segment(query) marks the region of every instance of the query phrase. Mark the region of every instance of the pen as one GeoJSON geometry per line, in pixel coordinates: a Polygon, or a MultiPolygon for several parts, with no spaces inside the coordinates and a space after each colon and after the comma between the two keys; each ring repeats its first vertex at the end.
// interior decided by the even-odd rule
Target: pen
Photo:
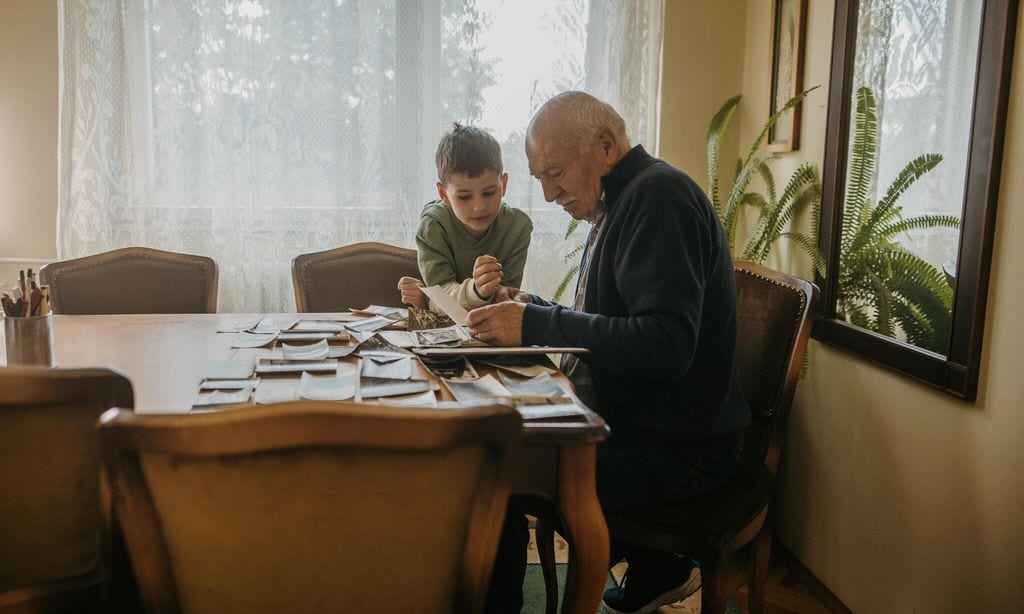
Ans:
{"type": "Polygon", "coordinates": [[[47,315],[50,311],[49,300],[49,290],[48,285],[43,285],[40,289],[41,294],[40,303],[39,315],[43,316],[47,315]]]}
{"type": "Polygon", "coordinates": [[[33,289],[31,291],[31,297],[30,302],[29,315],[34,316],[43,315],[40,313],[41,293],[40,288],[34,287],[36,283],[32,282],[33,289]]]}
{"type": "Polygon", "coordinates": [[[26,283],[26,275],[24,270],[19,270],[19,286],[18,288],[20,296],[15,297],[20,303],[21,301],[19,312],[20,315],[24,316],[28,315],[27,304],[29,297],[28,287],[26,283]]]}

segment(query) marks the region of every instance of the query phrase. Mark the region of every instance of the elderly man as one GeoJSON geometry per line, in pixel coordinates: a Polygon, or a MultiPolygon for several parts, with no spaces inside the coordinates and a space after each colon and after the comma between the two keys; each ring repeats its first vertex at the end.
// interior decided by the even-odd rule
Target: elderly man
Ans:
{"type": "MultiPolygon", "coordinates": [[[[583,92],[566,92],[546,102],[530,123],[525,146],[531,174],[540,181],[546,201],[559,203],[572,217],[592,224],[582,260],[574,310],[510,289],[504,293],[508,300],[471,311],[467,320],[471,333],[484,341],[505,345],[533,344],[587,347],[589,355],[564,360],[562,367],[576,387],[578,396],[605,419],[612,435],[597,451],[597,491],[605,513],[639,509],[670,499],[687,499],[706,493],[727,480],[738,459],[743,429],[751,420],[736,369],[736,305],[733,266],[724,232],[704,192],[689,176],[647,153],[641,146],[630,147],[621,116],[610,106],[583,92]]],[[[688,557],[647,551],[616,542],[612,536],[613,563],[624,557],[629,566],[623,586],[606,591],[603,604],[608,612],[648,612],[699,590],[699,571],[688,557]]],[[[499,610],[503,575],[522,581],[508,570],[519,565],[524,528],[511,507],[493,583],[491,606],[499,610]]]]}

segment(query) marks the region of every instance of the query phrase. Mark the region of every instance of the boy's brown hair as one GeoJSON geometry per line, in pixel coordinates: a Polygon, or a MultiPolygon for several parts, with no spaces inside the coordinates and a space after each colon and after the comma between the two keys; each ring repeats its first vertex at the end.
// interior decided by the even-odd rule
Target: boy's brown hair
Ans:
{"type": "Polygon", "coordinates": [[[436,151],[436,163],[439,182],[446,185],[454,174],[464,174],[471,178],[476,177],[486,171],[493,171],[501,175],[503,169],[500,146],[494,137],[479,128],[462,125],[456,122],[451,131],[442,136],[436,151]]]}

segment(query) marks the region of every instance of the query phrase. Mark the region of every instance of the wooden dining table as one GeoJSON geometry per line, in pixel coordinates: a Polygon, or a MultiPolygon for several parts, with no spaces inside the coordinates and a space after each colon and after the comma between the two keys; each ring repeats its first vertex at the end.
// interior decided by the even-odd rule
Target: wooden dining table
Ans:
{"type": "MultiPolygon", "coordinates": [[[[203,378],[204,361],[274,355],[278,341],[268,348],[232,348],[234,334],[216,332],[222,324],[233,322],[254,322],[264,315],[283,321],[301,317],[295,314],[164,314],[158,315],[55,315],[53,329],[56,365],[65,368],[112,366],[124,373],[133,384],[136,413],[186,414],[191,410],[203,378]]],[[[513,482],[513,494],[521,497],[530,512],[530,502],[539,502],[558,511],[570,546],[563,612],[592,614],[597,610],[607,578],[610,540],[595,490],[595,456],[597,444],[607,437],[608,430],[601,417],[587,409],[582,416],[524,422],[524,450],[513,482]]],[[[302,319],[330,319],[341,314],[306,314],[301,314],[302,319]]],[[[442,388],[437,394],[442,401],[448,393],[442,388]]],[[[569,384],[560,373],[557,378],[566,387],[569,384]]]]}

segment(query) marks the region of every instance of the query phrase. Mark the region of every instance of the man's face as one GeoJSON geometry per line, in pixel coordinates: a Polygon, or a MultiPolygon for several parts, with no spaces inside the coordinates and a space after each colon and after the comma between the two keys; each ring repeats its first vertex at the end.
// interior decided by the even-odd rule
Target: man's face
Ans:
{"type": "Polygon", "coordinates": [[[598,203],[602,192],[601,177],[608,173],[610,167],[600,141],[596,138],[581,152],[578,146],[579,140],[578,135],[567,134],[568,130],[561,126],[546,124],[532,129],[525,144],[531,175],[540,180],[546,202],[556,202],[575,219],[593,222],[596,218],[598,203]]]}
{"type": "Polygon", "coordinates": [[[477,239],[483,237],[494,220],[501,206],[501,200],[505,193],[508,179],[507,172],[500,175],[495,171],[486,171],[474,178],[464,174],[456,174],[450,177],[446,184],[436,183],[440,198],[451,207],[456,217],[471,235],[477,239]]]}

